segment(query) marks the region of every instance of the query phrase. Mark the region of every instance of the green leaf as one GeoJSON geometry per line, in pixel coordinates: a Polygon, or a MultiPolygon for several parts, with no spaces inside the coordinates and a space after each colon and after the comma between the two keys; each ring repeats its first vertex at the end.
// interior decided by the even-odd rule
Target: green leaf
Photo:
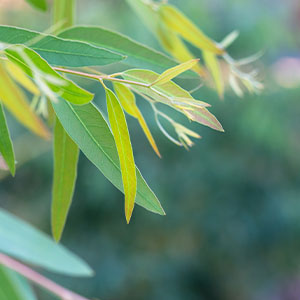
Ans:
{"type": "Polygon", "coordinates": [[[202,50],[208,51],[218,55],[223,54],[225,51],[218,46],[215,42],[208,37],[190,20],[175,7],[168,5],[160,5],[158,11],[163,22],[169,29],[175,32],[195,46],[202,50]]]}
{"type": "Polygon", "coordinates": [[[223,98],[224,94],[224,83],[223,81],[221,68],[217,57],[216,55],[212,53],[207,51],[203,51],[203,57],[206,65],[211,74],[213,79],[215,83],[216,88],[220,98],[223,98]]]}
{"type": "Polygon", "coordinates": [[[35,114],[30,107],[28,103],[25,95],[19,88],[12,80],[7,73],[4,65],[0,62],[0,100],[4,105],[14,116],[19,122],[36,134],[41,137],[46,139],[50,139],[50,134],[48,130],[40,119],[35,114]]]}
{"type": "Polygon", "coordinates": [[[47,12],[47,4],[46,0],[26,0],[29,4],[33,6],[33,7],[45,12],[46,10],[47,12]]]}
{"type": "Polygon", "coordinates": [[[126,120],[124,113],[120,104],[116,96],[111,90],[106,88],[106,93],[108,116],[117,149],[119,157],[121,171],[124,191],[125,197],[125,214],[127,223],[129,223],[131,218],[134,207],[135,200],[137,188],[136,170],[131,142],[126,120]]]}
{"type": "Polygon", "coordinates": [[[161,85],[170,81],[182,73],[192,68],[198,63],[199,59],[193,59],[176,66],[165,71],[160,75],[159,76],[156,81],[151,84],[152,86],[155,85],[161,85]]]}
{"type": "Polygon", "coordinates": [[[87,43],[67,40],[50,35],[16,27],[1,25],[0,28],[0,42],[10,44],[24,44],[34,50],[50,64],[69,67],[78,67],[104,65],[114,63],[124,59],[124,57],[109,50],[93,46],[87,43]]]}
{"type": "Polygon", "coordinates": [[[36,229],[27,223],[21,220],[4,210],[0,208],[0,252],[6,253],[6,254],[21,260],[26,263],[34,264],[50,271],[64,274],[72,276],[90,276],[94,273],[87,264],[64,247],[55,243],[52,239],[42,232],[36,229]]]}
{"type": "MultiPolygon", "coordinates": [[[[28,48],[21,45],[16,45],[5,49],[5,53],[8,59],[18,65],[25,73],[31,77],[37,82],[43,81],[47,85],[50,90],[56,94],[59,94],[62,98],[75,104],[84,104],[89,102],[93,99],[93,95],[89,92],[83,89],[78,86],[73,82],[63,77],[58,73],[52,69],[52,68],[47,62],[31,49],[28,48]]],[[[40,88],[44,87],[40,84],[40,88]]]]}
{"type": "Polygon", "coordinates": [[[52,222],[52,231],[54,239],[58,242],[60,240],[66,221],[69,209],[71,204],[74,191],[77,174],[77,166],[79,154],[79,150],[77,146],[65,131],[58,119],[56,119],[54,134],[54,174],[53,183],[51,224],[52,222]]]}
{"type": "MultiPolygon", "coordinates": [[[[203,106],[203,102],[199,102],[199,107],[196,106],[197,101],[185,90],[173,82],[169,81],[167,83],[149,88],[144,87],[140,86],[134,86],[135,90],[152,98],[153,100],[158,101],[170,106],[175,109],[183,113],[192,120],[216,130],[220,131],[224,131],[221,125],[215,117],[203,106]],[[182,107],[185,103],[186,107],[182,107]]],[[[158,79],[159,74],[153,72],[148,70],[130,70],[122,73],[123,78],[128,80],[135,81],[147,84],[150,84],[158,79]]]]}
{"type": "MultiPolygon", "coordinates": [[[[103,47],[127,56],[127,58],[121,62],[131,66],[148,69],[151,69],[158,72],[161,72],[167,68],[175,67],[178,63],[165,55],[155,50],[145,46],[133,40],[128,37],[101,27],[85,26],[77,26],[61,32],[58,36],[67,39],[83,41],[87,42],[99,47],[103,47]]],[[[188,72],[181,77],[189,78],[198,76],[192,72],[188,72]]]]}
{"type": "Polygon", "coordinates": [[[0,104],[0,152],[2,155],[10,171],[13,176],[15,175],[15,159],[13,147],[12,143],[8,129],[3,108],[1,102],[0,104]]]}
{"type": "Polygon", "coordinates": [[[0,299],[3,300],[37,300],[36,296],[34,294],[33,290],[26,279],[15,272],[5,267],[0,265],[0,299]]]}
{"type": "MultiPolygon", "coordinates": [[[[61,123],[68,134],[76,143],[89,160],[103,173],[105,177],[121,191],[123,190],[122,178],[117,150],[113,136],[107,123],[98,109],[92,103],[82,106],[76,106],[64,101],[60,101],[53,104],[54,109],[61,123]]],[[[137,180],[137,188],[136,203],[153,212],[163,215],[165,214],[158,200],[143,178],[138,169],[136,170],[137,180]]]]}
{"type": "Polygon", "coordinates": [[[126,112],[137,119],[148,140],[156,154],[160,157],[161,157],[160,153],[154,139],[152,135],[142,114],[136,104],[135,97],[135,96],[128,87],[123,84],[122,84],[115,82],[114,85],[114,89],[116,92],[118,99],[119,99],[122,106],[126,112]]]}

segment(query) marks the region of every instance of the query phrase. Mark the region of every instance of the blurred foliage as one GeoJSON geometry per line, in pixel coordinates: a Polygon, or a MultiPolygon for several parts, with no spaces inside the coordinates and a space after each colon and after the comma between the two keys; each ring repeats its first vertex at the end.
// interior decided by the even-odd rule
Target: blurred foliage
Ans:
{"type": "MultiPolygon", "coordinates": [[[[154,215],[138,207],[129,226],[124,221],[122,195],[81,155],[75,196],[62,242],[88,261],[97,274],[93,279],[67,279],[61,276],[50,276],[73,290],[94,298],[123,300],[128,299],[149,299],[267,300],[295,300],[300,298],[300,201],[300,121],[300,88],[282,89],[274,79],[271,66],[281,57],[290,56],[300,59],[300,6],[298,1],[265,0],[261,1],[240,0],[221,1],[178,0],[169,2],[176,5],[208,34],[218,40],[234,29],[240,29],[241,36],[230,49],[230,53],[245,56],[262,49],[266,52],[262,60],[266,89],[261,96],[248,96],[240,100],[230,92],[226,93],[224,102],[219,101],[215,92],[203,87],[194,96],[212,104],[212,111],[221,122],[225,130],[223,134],[193,124],[203,138],[188,152],[175,146],[165,139],[156,127],[148,106],[140,105],[156,140],[163,158],[157,158],[148,144],[141,129],[136,126],[136,120],[128,116],[137,164],[159,197],[167,213],[165,217],[154,215]]],[[[46,232],[50,232],[49,217],[52,163],[49,152],[20,167],[15,178],[6,177],[0,183],[0,205],[29,221],[46,232]]],[[[77,23],[102,25],[125,33],[148,45],[159,48],[157,43],[122,0],[101,1],[87,0],[78,2],[79,10],[77,23]]],[[[43,14],[32,10],[26,4],[21,8],[11,6],[1,9],[0,22],[41,30],[50,26],[50,14],[45,18],[43,14]]],[[[8,118],[14,139],[21,138],[24,132],[13,120],[8,118]]],[[[104,93],[100,91],[101,87],[91,85],[91,90],[98,90],[96,102],[101,106],[105,101],[104,93]]],[[[43,300],[51,297],[41,291],[43,300]]]]}

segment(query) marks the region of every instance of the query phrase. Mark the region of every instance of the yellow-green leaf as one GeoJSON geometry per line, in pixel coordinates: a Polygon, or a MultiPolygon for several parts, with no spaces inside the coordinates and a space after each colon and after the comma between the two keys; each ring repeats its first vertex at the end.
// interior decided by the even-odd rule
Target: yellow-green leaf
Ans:
{"type": "Polygon", "coordinates": [[[115,95],[111,90],[106,88],[107,109],[108,111],[109,120],[114,137],[119,157],[122,176],[125,198],[125,214],[127,223],[129,223],[133,211],[137,189],[136,171],[133,153],[128,129],[124,113],[118,99],[115,95]]]}
{"type": "Polygon", "coordinates": [[[207,67],[211,73],[213,79],[220,98],[223,98],[224,90],[224,81],[223,81],[221,68],[217,57],[216,55],[212,53],[207,51],[203,51],[203,57],[207,67]]]}
{"type": "Polygon", "coordinates": [[[174,7],[170,5],[159,5],[159,13],[164,24],[173,31],[181,35],[184,39],[188,41],[195,46],[203,50],[209,51],[215,54],[223,54],[224,50],[219,47],[215,42],[208,37],[191,21],[187,17],[174,7]]]}
{"type": "Polygon", "coordinates": [[[135,96],[129,88],[122,84],[118,83],[114,83],[114,88],[118,98],[122,106],[126,112],[137,119],[149,142],[156,154],[160,157],[162,157],[161,156],[155,141],[152,135],[142,114],[136,104],[135,97],[135,96]]]}
{"type": "Polygon", "coordinates": [[[36,86],[23,71],[22,69],[12,62],[7,60],[5,65],[8,72],[13,79],[26,89],[31,93],[35,95],[40,95],[40,91],[39,90],[36,86]]]}
{"type": "Polygon", "coordinates": [[[77,164],[79,155],[79,151],[78,147],[69,136],[64,129],[58,119],[56,119],[54,133],[54,170],[52,198],[52,206],[51,217],[52,233],[54,238],[57,242],[60,240],[66,221],[68,213],[72,200],[77,174],[77,164]]]}
{"type": "Polygon", "coordinates": [[[164,72],[158,77],[156,81],[155,81],[150,85],[160,85],[165,83],[171,80],[179,75],[184,72],[192,68],[198,63],[199,59],[193,59],[179,65],[169,69],[164,72]]]}
{"type": "Polygon", "coordinates": [[[50,139],[50,134],[48,130],[43,123],[31,109],[29,105],[25,95],[19,88],[12,80],[7,73],[4,65],[0,62],[0,100],[4,105],[14,116],[19,122],[36,134],[46,139],[50,139]]]}

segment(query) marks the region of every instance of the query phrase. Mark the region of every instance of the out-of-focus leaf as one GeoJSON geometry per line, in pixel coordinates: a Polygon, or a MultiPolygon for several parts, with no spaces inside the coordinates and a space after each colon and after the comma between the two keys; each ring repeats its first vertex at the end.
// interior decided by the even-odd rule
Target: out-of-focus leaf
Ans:
{"type": "Polygon", "coordinates": [[[239,31],[235,30],[233,31],[224,38],[220,43],[221,46],[225,49],[229,47],[238,37],[239,35],[239,31]]]}
{"type": "Polygon", "coordinates": [[[36,296],[35,296],[33,291],[27,280],[23,277],[19,275],[15,272],[5,267],[0,265],[0,299],[3,300],[37,300],[36,296]]]}
{"type": "Polygon", "coordinates": [[[67,40],[50,35],[26,29],[10,26],[0,25],[0,42],[10,44],[24,44],[31,48],[44,58],[49,64],[61,66],[72,67],[94,66],[114,63],[120,61],[125,58],[123,56],[106,49],[96,47],[84,42],[67,40]]]}
{"type": "Polygon", "coordinates": [[[153,149],[158,156],[161,157],[160,153],[153,137],[142,114],[136,104],[135,97],[135,96],[131,91],[131,90],[124,85],[119,83],[114,83],[114,88],[124,110],[129,114],[137,119],[147,138],[153,149]]]}
{"type": "MultiPolygon", "coordinates": [[[[66,131],[79,147],[80,149],[86,156],[103,174],[111,182],[121,191],[123,190],[122,178],[117,150],[113,136],[107,123],[98,109],[94,105],[90,103],[86,105],[80,106],[73,105],[65,101],[60,101],[53,104],[54,109],[61,123],[66,131]]],[[[136,170],[137,180],[137,188],[136,203],[142,206],[148,210],[158,214],[164,215],[165,214],[157,198],[153,192],[149,187],[143,178],[139,170],[136,170]]]]}
{"type": "Polygon", "coordinates": [[[77,166],[79,154],[79,150],[78,147],[68,135],[62,126],[58,119],[55,121],[54,138],[54,167],[52,199],[52,206],[51,217],[52,233],[54,238],[57,242],[60,240],[66,221],[69,209],[71,204],[74,191],[77,174],[77,166]]]}
{"type": "MultiPolygon", "coordinates": [[[[196,100],[185,90],[173,82],[167,82],[165,84],[153,87],[150,89],[145,87],[139,86],[134,86],[134,89],[152,98],[153,100],[158,101],[170,106],[179,111],[183,113],[192,120],[212,128],[219,131],[224,131],[221,125],[213,115],[204,107],[194,107],[195,102],[196,100]],[[190,98],[191,103],[189,107],[178,107],[178,103],[181,99],[188,105],[190,98]]],[[[157,79],[159,75],[151,71],[145,70],[130,70],[123,73],[124,79],[133,80],[139,82],[148,84],[153,82],[157,79]]]]}
{"type": "Polygon", "coordinates": [[[60,0],[58,1],[54,1],[53,13],[54,17],[53,23],[55,24],[59,24],[63,28],[71,27],[72,26],[74,21],[75,5],[75,1],[64,0],[60,0]]]}
{"type": "Polygon", "coordinates": [[[91,276],[93,272],[87,264],[74,254],[62,246],[57,244],[49,237],[42,232],[36,229],[27,223],[21,220],[4,210],[0,208],[0,251],[25,262],[39,266],[51,271],[73,276],[91,276]]]}
{"type": "Polygon", "coordinates": [[[29,129],[36,134],[46,139],[50,138],[50,133],[42,122],[31,109],[26,99],[25,95],[11,79],[7,73],[4,65],[0,62],[0,100],[4,105],[15,117],[18,121],[29,129]]]}
{"type": "Polygon", "coordinates": [[[211,73],[213,79],[215,83],[216,88],[220,98],[223,98],[224,94],[224,83],[222,75],[222,73],[218,59],[216,55],[212,53],[207,51],[203,51],[203,57],[206,65],[208,69],[211,73]]]}
{"type": "Polygon", "coordinates": [[[151,84],[152,85],[161,85],[165,83],[166,83],[179,75],[192,68],[198,63],[199,59],[193,59],[176,66],[165,71],[160,75],[159,76],[156,81],[151,84]]]}
{"type": "Polygon", "coordinates": [[[29,78],[23,70],[15,64],[10,61],[7,61],[5,65],[6,68],[12,78],[30,92],[35,95],[40,95],[40,92],[36,86],[29,78]]]}
{"type": "Polygon", "coordinates": [[[13,147],[12,143],[8,129],[3,108],[1,102],[0,104],[0,152],[2,155],[10,171],[13,176],[15,175],[15,159],[13,147]]]}
{"type": "Polygon", "coordinates": [[[244,93],[237,80],[232,74],[229,78],[229,83],[232,89],[238,97],[242,98],[244,94],[244,93]]]}
{"type": "Polygon", "coordinates": [[[219,47],[216,43],[205,35],[197,26],[178,10],[174,7],[169,5],[159,5],[159,13],[164,24],[173,31],[175,32],[191,43],[195,46],[202,50],[206,50],[215,54],[223,54],[224,50],[219,47]]]}
{"type": "Polygon", "coordinates": [[[124,190],[125,200],[125,214],[127,223],[129,223],[131,218],[134,206],[137,188],[136,171],[132,147],[130,137],[126,120],[124,113],[120,104],[116,96],[110,89],[106,88],[105,90],[106,92],[107,108],[108,112],[109,120],[117,149],[119,158],[121,171],[124,190]]]}
{"type": "Polygon", "coordinates": [[[24,72],[35,80],[43,80],[52,91],[71,103],[78,104],[84,104],[89,102],[93,99],[93,95],[89,92],[83,89],[78,86],[73,82],[63,77],[55,71],[52,68],[47,62],[31,49],[24,46],[19,45],[15,45],[5,49],[5,53],[9,60],[17,64],[24,72]]]}
{"type": "MultiPolygon", "coordinates": [[[[67,29],[59,34],[58,36],[66,39],[84,41],[99,47],[103,47],[127,56],[128,57],[121,62],[139,68],[151,69],[158,72],[162,72],[163,70],[177,65],[177,62],[163,54],[155,50],[145,46],[133,40],[128,37],[101,27],[83,26],[77,26],[72,28],[67,29]]],[[[190,72],[181,76],[183,77],[195,77],[194,73],[190,72]]]]}
{"type": "Polygon", "coordinates": [[[46,0],[26,0],[29,4],[35,8],[36,8],[42,11],[47,11],[47,4],[46,0]]]}

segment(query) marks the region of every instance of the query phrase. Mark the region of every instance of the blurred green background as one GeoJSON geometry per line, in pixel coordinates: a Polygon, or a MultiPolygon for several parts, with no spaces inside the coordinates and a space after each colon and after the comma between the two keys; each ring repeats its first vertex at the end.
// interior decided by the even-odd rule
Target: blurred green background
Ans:
{"type": "MultiPolygon", "coordinates": [[[[126,225],[123,209],[123,197],[84,156],[80,156],[78,179],[74,198],[62,243],[86,260],[97,273],[93,278],[79,279],[47,274],[52,279],[88,297],[111,300],[189,299],[230,300],[300,300],[300,69],[300,4],[298,0],[170,0],[215,40],[220,40],[234,29],[240,30],[240,37],[229,50],[235,58],[247,56],[264,49],[265,54],[258,65],[266,86],[265,91],[259,96],[248,95],[241,100],[228,91],[223,102],[219,100],[216,93],[203,86],[194,96],[212,104],[212,111],[219,119],[226,132],[222,134],[198,125],[191,125],[203,138],[188,152],[170,143],[158,130],[149,107],[140,99],[138,103],[144,112],[163,156],[161,160],[156,157],[135,120],[128,116],[137,164],[162,203],[167,213],[166,217],[156,216],[136,206],[130,226],[126,225]]],[[[50,234],[50,221],[52,157],[50,146],[39,142],[9,118],[9,122],[17,148],[17,158],[20,162],[15,179],[3,177],[0,182],[0,205],[44,231],[50,234]],[[20,163],[40,150],[44,153],[27,163],[20,163]]],[[[78,4],[77,23],[100,25],[122,32],[159,50],[159,45],[124,0],[80,0],[78,4]]],[[[52,15],[40,13],[30,8],[24,1],[0,0],[0,23],[21,26],[41,31],[50,27],[52,15]]],[[[100,86],[90,84],[89,89],[97,93],[95,101],[104,110],[104,96],[100,86]]],[[[37,289],[41,299],[54,299],[49,294],[37,289]]]]}

